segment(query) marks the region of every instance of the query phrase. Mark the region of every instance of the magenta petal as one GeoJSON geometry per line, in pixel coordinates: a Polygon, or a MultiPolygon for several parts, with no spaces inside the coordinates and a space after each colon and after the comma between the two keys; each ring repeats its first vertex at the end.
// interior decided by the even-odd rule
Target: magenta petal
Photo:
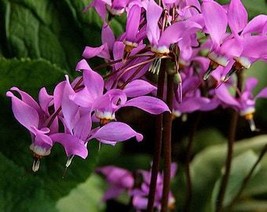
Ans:
{"type": "Polygon", "coordinates": [[[134,196],[133,199],[133,203],[132,203],[135,208],[142,210],[142,209],[146,209],[147,207],[148,202],[148,198],[141,196],[134,196]]]}
{"type": "Polygon", "coordinates": [[[248,15],[246,10],[244,6],[240,0],[231,0],[229,5],[228,14],[227,12],[228,16],[229,25],[232,31],[232,32],[237,33],[241,32],[247,24],[248,20],[248,15]]]}
{"type": "Polygon", "coordinates": [[[126,102],[127,103],[123,105],[123,107],[130,106],[136,107],[147,112],[151,114],[158,114],[162,113],[166,111],[170,112],[170,111],[167,105],[161,100],[157,98],[148,96],[141,96],[132,99],[126,102]]]}
{"type": "Polygon", "coordinates": [[[31,107],[35,109],[36,111],[40,112],[40,108],[37,102],[27,93],[23,91],[16,87],[13,87],[9,90],[14,91],[15,91],[19,93],[21,97],[21,100],[31,107]]]}
{"type": "Polygon", "coordinates": [[[266,87],[260,91],[255,97],[255,99],[258,98],[267,98],[267,88],[266,87]]]}
{"type": "Polygon", "coordinates": [[[30,131],[32,131],[32,126],[38,128],[39,120],[38,112],[33,108],[15,96],[14,96],[12,92],[9,91],[5,94],[9,97],[11,97],[12,103],[12,109],[15,117],[18,121],[21,124],[25,127],[30,131]]]}
{"type": "Polygon", "coordinates": [[[128,13],[127,15],[126,32],[126,40],[132,42],[136,42],[136,35],[137,35],[140,23],[140,21],[141,9],[139,5],[135,4],[130,8],[128,13]]]}
{"type": "Polygon", "coordinates": [[[95,98],[90,95],[90,93],[87,88],[85,88],[80,91],[76,93],[69,96],[70,100],[71,100],[76,104],[82,107],[86,108],[90,108],[92,105],[95,99],[95,98]]]}
{"type": "Polygon", "coordinates": [[[101,39],[102,37],[102,43],[107,43],[109,51],[110,50],[114,49],[113,48],[114,43],[115,41],[115,37],[112,30],[111,29],[108,24],[104,24],[102,28],[101,39]]]}
{"type": "MultiPolygon", "coordinates": [[[[201,29],[201,26],[194,22],[188,21],[181,21],[173,24],[163,31],[163,32],[158,42],[158,46],[164,46],[169,47],[169,45],[177,42],[182,39],[184,34],[189,30],[194,28],[197,29],[201,29]]],[[[189,35],[186,36],[190,36],[190,33],[189,35]]]]}
{"type": "Polygon", "coordinates": [[[104,81],[102,77],[102,76],[90,69],[88,70],[84,70],[83,73],[83,77],[84,83],[89,93],[89,97],[93,99],[94,99],[102,95],[103,93],[104,85],[104,81]]]}
{"type": "Polygon", "coordinates": [[[46,145],[50,146],[51,147],[53,146],[53,142],[51,138],[45,133],[49,133],[49,129],[48,128],[48,132],[47,132],[40,130],[36,129],[38,128],[32,127],[32,131],[35,135],[35,142],[34,140],[35,145],[41,146],[46,145]]]}
{"type": "Polygon", "coordinates": [[[84,141],[86,141],[88,138],[90,134],[91,130],[92,121],[91,120],[91,114],[88,113],[80,118],[77,122],[74,127],[74,135],[80,139],[84,141]]]}
{"type": "Polygon", "coordinates": [[[55,142],[57,142],[63,145],[64,148],[67,156],[75,155],[79,156],[84,159],[87,157],[88,153],[88,151],[83,141],[72,135],[68,134],[61,133],[58,133],[50,135],[51,139],[55,142]]]}
{"type": "Polygon", "coordinates": [[[134,179],[130,171],[129,171],[125,169],[113,166],[104,166],[106,167],[97,168],[97,173],[100,173],[104,175],[109,184],[113,184],[117,186],[125,189],[129,189],[133,187],[134,185],[134,179]]]}
{"type": "Polygon", "coordinates": [[[219,4],[217,2],[209,0],[204,0],[202,6],[202,11],[205,24],[206,28],[212,39],[216,47],[220,45],[222,41],[222,39],[226,31],[227,23],[227,17],[225,9],[219,4]]]}
{"type": "Polygon", "coordinates": [[[245,86],[244,91],[251,93],[252,93],[252,90],[256,87],[258,83],[258,79],[257,79],[253,77],[248,77],[250,78],[247,78],[245,82],[245,86]]]}
{"type": "Polygon", "coordinates": [[[219,88],[215,89],[216,96],[223,102],[227,104],[228,106],[232,106],[239,107],[239,104],[237,100],[232,96],[231,95],[228,90],[226,86],[223,83],[219,88]]]}
{"type": "Polygon", "coordinates": [[[66,83],[66,81],[62,81],[64,82],[61,82],[55,87],[53,95],[54,95],[54,106],[55,110],[57,110],[61,107],[62,99],[63,94],[66,83]]]}
{"type": "Polygon", "coordinates": [[[65,125],[71,133],[74,127],[77,120],[77,117],[78,105],[75,104],[70,98],[70,96],[74,94],[74,91],[70,84],[67,75],[66,78],[66,84],[64,90],[62,101],[62,111],[64,118],[64,123],[65,125]]]}
{"type": "Polygon", "coordinates": [[[48,112],[48,108],[53,99],[53,96],[48,94],[45,88],[43,86],[39,92],[39,102],[40,106],[44,112],[45,111],[47,114],[48,112]]]}
{"type": "Polygon", "coordinates": [[[247,24],[247,25],[244,29],[242,33],[243,36],[247,35],[245,34],[257,33],[261,33],[264,27],[267,23],[267,15],[259,15],[255,17],[247,24]]]}
{"type": "Polygon", "coordinates": [[[244,40],[244,48],[242,56],[247,57],[255,60],[262,59],[267,56],[267,37],[265,36],[249,36],[251,37],[246,37],[244,40]]]}
{"type": "Polygon", "coordinates": [[[139,141],[143,140],[143,138],[142,134],[138,133],[135,131],[128,125],[124,123],[120,122],[112,122],[105,125],[96,131],[91,137],[92,138],[94,138],[104,143],[106,143],[110,144],[110,142],[113,143],[124,141],[129,139],[133,137],[136,137],[136,140],[139,141]]]}
{"type": "Polygon", "coordinates": [[[89,59],[95,57],[95,56],[107,59],[110,57],[108,49],[108,45],[109,44],[105,43],[99,47],[88,47],[90,46],[85,47],[84,51],[82,55],[85,58],[89,59]]]}
{"type": "Polygon", "coordinates": [[[115,185],[111,185],[106,191],[104,194],[103,199],[105,201],[112,199],[114,199],[120,196],[120,195],[125,189],[118,187],[115,185]]]}
{"type": "Polygon", "coordinates": [[[123,90],[127,96],[128,97],[133,97],[142,96],[147,94],[151,92],[156,90],[156,87],[152,85],[148,82],[144,80],[138,79],[139,80],[135,80],[127,84],[123,90]]]}
{"type": "Polygon", "coordinates": [[[146,15],[147,21],[147,35],[148,39],[152,45],[154,45],[158,44],[158,41],[160,36],[160,32],[158,24],[160,17],[162,13],[162,8],[153,0],[149,0],[147,6],[147,11],[146,15]]]}
{"type": "Polygon", "coordinates": [[[208,103],[209,103],[209,99],[208,98],[200,97],[196,97],[192,98],[184,99],[182,103],[179,105],[178,110],[183,113],[186,113],[195,111],[199,109],[204,105],[208,103]]]}

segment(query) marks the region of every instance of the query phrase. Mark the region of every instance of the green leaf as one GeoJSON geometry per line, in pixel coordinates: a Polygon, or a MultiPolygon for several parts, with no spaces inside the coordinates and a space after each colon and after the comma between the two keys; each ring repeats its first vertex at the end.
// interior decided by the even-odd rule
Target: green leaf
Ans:
{"type": "MultiPolygon", "coordinates": [[[[193,190],[193,194],[192,207],[194,210],[205,211],[205,210],[209,211],[211,210],[210,205],[210,201],[212,191],[217,179],[220,177],[221,170],[224,164],[226,155],[226,144],[219,144],[221,145],[216,145],[208,147],[195,156],[193,160],[191,165],[193,190]]],[[[264,136],[258,136],[253,138],[247,139],[242,140],[235,143],[234,151],[234,155],[240,154],[250,149],[256,152],[262,149],[265,144],[267,140],[267,136],[263,135],[264,136]]]]}
{"type": "Polygon", "coordinates": [[[45,194],[45,185],[39,178],[28,172],[23,169],[15,164],[0,153],[0,173],[1,171],[0,180],[0,190],[1,188],[0,197],[0,211],[44,211],[55,211],[55,204],[50,197],[45,194]]]}
{"type": "Polygon", "coordinates": [[[84,182],[85,183],[80,184],[74,189],[65,197],[62,198],[57,202],[56,207],[59,211],[66,212],[70,212],[77,211],[77,208],[80,212],[93,211],[91,212],[98,211],[104,211],[105,205],[102,199],[104,193],[105,183],[98,175],[94,174],[89,178],[84,182]]]}
{"type": "Polygon", "coordinates": [[[16,86],[24,90],[33,94],[37,95],[38,91],[41,87],[47,87],[51,88],[55,86],[60,80],[64,80],[64,75],[66,72],[55,65],[53,65],[49,62],[43,59],[39,59],[33,60],[23,58],[19,60],[17,59],[10,59],[0,58],[0,76],[1,80],[0,87],[0,94],[5,96],[6,91],[12,87],[12,86],[16,86]]]}
{"type": "Polygon", "coordinates": [[[2,34],[0,41],[0,48],[4,56],[8,58],[16,57],[19,58],[28,57],[34,59],[43,58],[60,67],[65,69],[69,72],[73,71],[77,62],[80,58],[85,45],[100,45],[101,22],[94,9],[83,13],[83,9],[90,1],[80,1],[68,0],[58,1],[44,0],[40,1],[28,0],[0,0],[1,11],[0,16],[1,23],[0,30],[2,34]]]}
{"type": "MultiPolygon", "coordinates": [[[[248,174],[255,163],[257,161],[258,157],[253,151],[249,150],[233,158],[230,175],[229,178],[228,183],[225,194],[223,205],[224,207],[228,206],[235,197],[239,191],[241,186],[244,179],[248,174]]],[[[212,206],[215,206],[216,199],[218,195],[220,185],[222,177],[220,177],[217,181],[214,187],[212,195],[212,200],[211,202],[212,206]]],[[[255,169],[254,174],[259,170],[260,169],[255,169]]]]}

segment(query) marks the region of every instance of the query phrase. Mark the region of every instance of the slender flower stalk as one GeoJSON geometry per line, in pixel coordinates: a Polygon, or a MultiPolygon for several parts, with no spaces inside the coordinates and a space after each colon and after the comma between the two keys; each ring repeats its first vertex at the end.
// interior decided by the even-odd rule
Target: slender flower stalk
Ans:
{"type": "MultiPolygon", "coordinates": [[[[148,212],[152,212],[153,210],[155,197],[157,180],[159,170],[160,166],[160,162],[162,146],[162,127],[163,115],[159,114],[156,119],[156,135],[154,151],[152,167],[152,170],[150,184],[147,210],[148,212]]],[[[166,70],[166,62],[167,61],[163,60],[161,66],[160,72],[159,73],[158,84],[157,97],[160,99],[164,98],[163,97],[164,89],[164,85],[166,70]]]]}
{"type": "Polygon", "coordinates": [[[220,187],[217,198],[216,203],[216,212],[221,212],[223,209],[223,203],[225,194],[229,179],[232,161],[233,152],[233,148],[235,139],[237,123],[239,115],[237,111],[232,111],[232,115],[231,122],[229,130],[228,140],[227,147],[227,154],[225,164],[225,169],[224,174],[221,181],[220,187]]]}
{"type": "MultiPolygon", "coordinates": [[[[162,205],[162,212],[167,212],[168,210],[168,201],[170,188],[171,170],[171,142],[172,122],[172,114],[170,113],[166,113],[164,114],[163,123],[163,146],[164,166],[164,173],[163,184],[162,205]]],[[[167,77],[167,104],[171,111],[173,107],[173,102],[174,92],[173,94],[174,86],[174,74],[168,74],[167,77]]]]}
{"type": "MultiPolygon", "coordinates": [[[[227,151],[227,155],[225,163],[225,171],[223,176],[222,179],[219,190],[216,203],[216,212],[220,212],[223,210],[223,206],[224,198],[228,183],[231,169],[232,160],[234,143],[235,141],[236,131],[238,119],[239,115],[237,110],[232,111],[232,115],[228,136],[227,151]]],[[[243,76],[242,72],[238,72],[237,75],[237,88],[242,91],[243,80],[243,76]]],[[[236,94],[237,98],[239,96],[238,91],[236,94]]]]}

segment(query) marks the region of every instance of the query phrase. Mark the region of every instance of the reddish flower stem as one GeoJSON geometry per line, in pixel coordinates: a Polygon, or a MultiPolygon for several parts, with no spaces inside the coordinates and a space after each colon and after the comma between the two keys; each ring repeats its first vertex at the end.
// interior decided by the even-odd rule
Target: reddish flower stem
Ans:
{"type": "MultiPolygon", "coordinates": [[[[160,165],[160,161],[162,148],[162,127],[163,115],[161,114],[156,117],[156,137],[155,142],[153,159],[152,168],[152,172],[150,182],[147,211],[152,212],[154,207],[155,194],[156,190],[156,184],[160,165]]],[[[166,62],[167,61],[163,60],[161,66],[161,67],[158,78],[158,85],[157,96],[159,99],[163,99],[164,85],[166,69],[166,62]]]]}
{"type": "MultiPolygon", "coordinates": [[[[224,198],[228,183],[230,175],[231,167],[232,162],[233,150],[235,139],[237,124],[239,115],[238,111],[234,110],[232,113],[232,117],[231,119],[228,137],[227,150],[227,154],[225,164],[225,171],[222,178],[218,194],[216,201],[216,212],[222,212],[223,210],[223,206],[224,198]]],[[[241,91],[242,90],[243,80],[243,73],[242,71],[240,72],[236,72],[237,78],[237,90],[241,91]]],[[[236,97],[239,97],[239,93],[237,91],[236,93],[236,97]]]]}
{"type": "MultiPolygon", "coordinates": [[[[172,114],[168,112],[167,111],[164,115],[163,122],[163,142],[164,168],[163,185],[162,200],[161,204],[162,208],[161,211],[163,212],[167,212],[168,210],[168,201],[170,188],[171,170],[171,143],[172,123],[172,114]]],[[[167,100],[166,102],[170,110],[172,111],[173,105],[174,85],[174,75],[172,74],[168,74],[167,77],[167,100]]]]}

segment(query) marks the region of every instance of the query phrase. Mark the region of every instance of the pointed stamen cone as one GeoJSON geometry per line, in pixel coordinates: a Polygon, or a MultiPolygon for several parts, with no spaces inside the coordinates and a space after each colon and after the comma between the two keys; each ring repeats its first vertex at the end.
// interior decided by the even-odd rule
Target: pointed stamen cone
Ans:
{"type": "Polygon", "coordinates": [[[222,80],[223,82],[227,82],[233,74],[237,72],[237,69],[234,67],[232,67],[230,71],[224,76],[222,80]]]}
{"type": "Polygon", "coordinates": [[[37,172],[39,170],[40,164],[40,159],[36,157],[35,156],[33,162],[32,166],[32,170],[33,172],[37,172]]]}
{"type": "Polygon", "coordinates": [[[214,68],[210,65],[208,69],[204,75],[203,78],[203,80],[207,80],[212,72],[214,71],[214,68]]]}

